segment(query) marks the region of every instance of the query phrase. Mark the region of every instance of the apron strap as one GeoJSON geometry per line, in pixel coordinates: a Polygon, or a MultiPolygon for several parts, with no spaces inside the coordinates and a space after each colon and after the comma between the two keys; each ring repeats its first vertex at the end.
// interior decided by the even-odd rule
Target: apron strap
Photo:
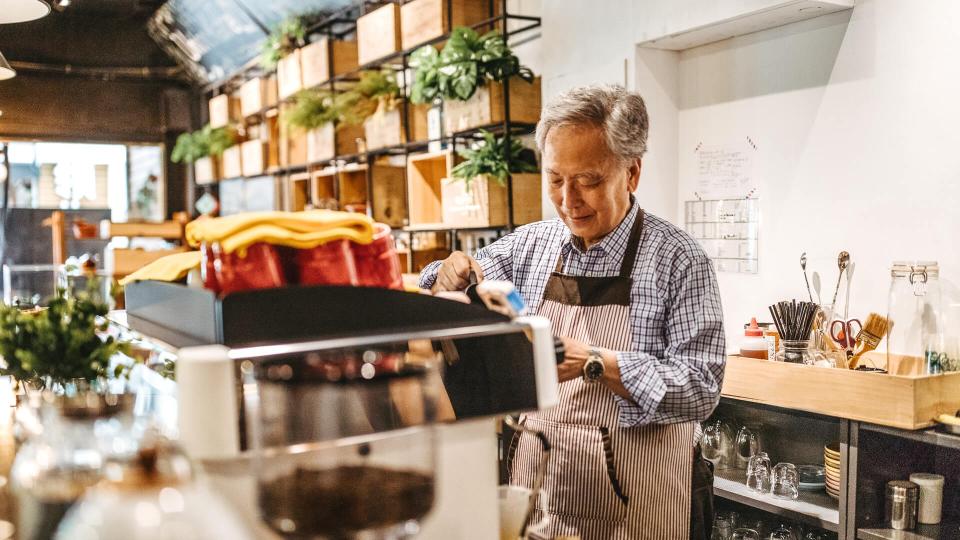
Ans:
{"type": "Polygon", "coordinates": [[[628,241],[627,247],[621,267],[620,273],[620,277],[629,279],[632,273],[640,244],[644,225],[645,213],[643,209],[639,209],[628,241]]]}

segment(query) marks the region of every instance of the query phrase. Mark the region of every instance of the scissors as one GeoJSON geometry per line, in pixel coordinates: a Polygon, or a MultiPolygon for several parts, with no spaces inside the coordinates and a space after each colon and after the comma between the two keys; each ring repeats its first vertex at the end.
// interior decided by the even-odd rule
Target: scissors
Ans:
{"type": "Polygon", "coordinates": [[[857,337],[862,329],[862,325],[860,321],[855,319],[843,320],[837,319],[833,321],[830,326],[830,335],[837,344],[846,349],[852,349],[855,343],[857,337]]]}

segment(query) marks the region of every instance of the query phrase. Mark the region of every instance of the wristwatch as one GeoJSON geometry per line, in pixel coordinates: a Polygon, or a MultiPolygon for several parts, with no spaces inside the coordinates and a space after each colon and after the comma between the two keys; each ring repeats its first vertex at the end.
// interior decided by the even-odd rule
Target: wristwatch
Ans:
{"type": "Polygon", "coordinates": [[[589,349],[587,358],[583,366],[583,376],[584,382],[590,384],[599,381],[603,376],[605,369],[605,365],[602,356],[598,350],[594,348],[589,349]]]}

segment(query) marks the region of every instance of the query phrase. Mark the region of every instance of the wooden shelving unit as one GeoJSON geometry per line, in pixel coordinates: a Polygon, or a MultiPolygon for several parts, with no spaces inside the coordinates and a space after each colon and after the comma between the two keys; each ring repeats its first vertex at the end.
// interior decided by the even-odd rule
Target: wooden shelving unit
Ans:
{"type": "MultiPolygon", "coordinates": [[[[510,80],[497,85],[495,104],[498,110],[486,111],[492,120],[489,124],[447,133],[433,140],[423,140],[422,121],[414,127],[415,105],[404,99],[400,100],[401,130],[400,143],[372,149],[360,148],[356,151],[292,164],[281,147],[279,162],[274,165],[267,150],[268,166],[264,174],[274,176],[285,193],[284,199],[286,209],[301,209],[330,199],[359,208],[357,197],[361,192],[366,198],[365,211],[374,218],[385,222],[407,235],[412,246],[412,236],[426,230],[416,226],[427,226],[429,232],[446,232],[451,249],[457,246],[459,232],[472,232],[471,228],[454,230],[436,223],[420,223],[408,228],[411,198],[404,183],[402,198],[404,208],[398,209],[397,178],[392,166],[383,165],[385,158],[400,159],[405,170],[407,157],[438,145],[455,156],[456,150],[472,143],[481,129],[507,137],[526,135],[533,132],[535,125],[529,114],[510,115],[511,99],[510,80]]],[[[357,35],[357,19],[383,6],[394,3],[397,14],[413,0],[373,1],[359,0],[311,25],[308,34],[326,39],[327,68],[332,77],[312,87],[338,92],[351,87],[365,70],[390,69],[394,71],[403,96],[408,96],[412,82],[409,59],[414,51],[425,45],[436,45],[449,39],[450,30],[462,21],[464,8],[469,7],[472,27],[481,31],[496,28],[509,40],[513,36],[526,33],[540,26],[541,18],[508,13],[506,0],[433,0],[430,8],[443,14],[442,34],[395,52],[386,51],[374,60],[358,65],[357,58],[364,60],[364,50],[357,53],[336,46],[336,42],[357,35]],[[487,15],[478,21],[478,13],[487,15]],[[477,8],[481,2],[486,8],[477,8]],[[343,67],[344,57],[348,65],[343,67]]],[[[260,92],[266,99],[265,106],[256,112],[246,108],[242,125],[253,126],[278,115],[293,96],[279,96],[275,103],[269,103],[269,90],[247,81],[254,77],[274,77],[276,72],[264,72],[254,60],[224,80],[205,88],[205,97],[212,98],[223,94],[260,92]]],[[[512,179],[508,179],[508,223],[504,226],[475,231],[493,230],[499,233],[513,229],[512,179]]],[[[217,190],[216,183],[198,186],[198,197],[202,189],[217,190]]],[[[414,257],[408,257],[407,272],[414,272],[414,257]]],[[[307,45],[314,57],[320,48],[315,43],[307,45]]],[[[521,100],[529,108],[527,97],[521,100]]]]}

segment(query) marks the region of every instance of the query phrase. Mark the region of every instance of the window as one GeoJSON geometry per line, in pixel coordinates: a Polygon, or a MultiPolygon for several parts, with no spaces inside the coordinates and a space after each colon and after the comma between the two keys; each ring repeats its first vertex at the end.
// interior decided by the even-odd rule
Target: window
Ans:
{"type": "Polygon", "coordinates": [[[11,181],[10,206],[15,208],[110,209],[113,221],[142,220],[162,220],[165,214],[164,187],[163,150],[161,145],[89,144],[83,143],[33,142],[15,142],[8,143],[9,177],[11,181]]]}

